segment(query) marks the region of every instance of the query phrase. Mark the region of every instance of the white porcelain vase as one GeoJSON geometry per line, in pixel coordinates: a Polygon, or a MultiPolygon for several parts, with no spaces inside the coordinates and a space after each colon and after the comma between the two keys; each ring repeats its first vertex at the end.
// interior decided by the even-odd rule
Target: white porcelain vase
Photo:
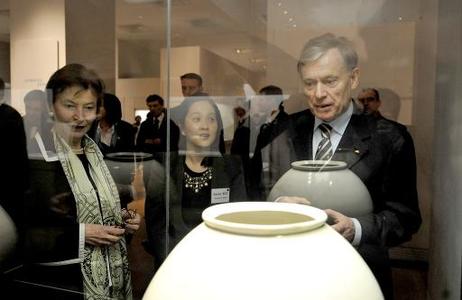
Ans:
{"type": "Polygon", "coordinates": [[[383,299],[381,291],[370,269],[352,246],[342,237],[325,223],[327,216],[322,210],[305,205],[271,202],[240,202],[216,205],[207,208],[202,215],[204,221],[189,233],[172,251],[155,275],[148,287],[143,300],[254,300],[258,299],[273,300],[288,299],[292,300],[311,299],[323,300],[342,299],[366,299],[370,300],[383,299]]]}
{"type": "Polygon", "coordinates": [[[12,250],[13,250],[17,240],[17,235],[16,228],[12,220],[7,212],[0,206],[0,235],[1,239],[0,244],[0,266],[4,260],[8,257],[12,250]]]}
{"type": "Polygon", "coordinates": [[[273,201],[282,196],[298,196],[307,198],[311,201],[311,205],[321,209],[332,209],[342,213],[347,216],[352,217],[358,217],[366,214],[372,212],[373,208],[371,197],[365,185],[352,171],[348,169],[346,162],[336,161],[327,161],[306,160],[293,162],[290,169],[279,179],[273,187],[268,197],[267,201],[273,201]]]}

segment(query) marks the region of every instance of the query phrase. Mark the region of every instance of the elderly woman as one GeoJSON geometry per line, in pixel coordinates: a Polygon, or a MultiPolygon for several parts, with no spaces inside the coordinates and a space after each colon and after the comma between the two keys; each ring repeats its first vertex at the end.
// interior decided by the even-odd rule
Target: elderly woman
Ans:
{"type": "MultiPolygon", "coordinates": [[[[56,71],[48,81],[47,88],[51,95],[49,100],[54,117],[54,126],[49,134],[52,138],[44,139],[37,137],[37,141],[42,157],[30,161],[31,190],[26,206],[26,258],[28,262],[28,281],[65,290],[83,293],[85,299],[131,299],[131,284],[126,245],[124,236],[137,230],[140,222],[140,216],[134,212],[121,209],[118,192],[97,145],[86,134],[95,119],[103,97],[103,83],[94,72],[78,64],[70,64],[56,71]],[[42,141],[52,141],[48,145],[42,141]]],[[[70,296],[63,293],[62,298],[70,296]]]]}
{"type": "Polygon", "coordinates": [[[241,160],[237,157],[231,157],[223,154],[219,151],[220,133],[223,126],[221,116],[217,106],[210,97],[191,97],[185,99],[180,106],[173,109],[173,118],[181,129],[180,150],[179,155],[172,155],[171,164],[171,180],[169,209],[170,213],[170,222],[168,230],[170,237],[169,246],[165,241],[165,200],[156,191],[153,180],[148,183],[145,210],[146,225],[150,249],[158,260],[162,261],[165,257],[166,252],[170,249],[194,227],[202,221],[201,216],[202,211],[209,206],[215,204],[236,201],[245,201],[246,197],[241,160]]]}

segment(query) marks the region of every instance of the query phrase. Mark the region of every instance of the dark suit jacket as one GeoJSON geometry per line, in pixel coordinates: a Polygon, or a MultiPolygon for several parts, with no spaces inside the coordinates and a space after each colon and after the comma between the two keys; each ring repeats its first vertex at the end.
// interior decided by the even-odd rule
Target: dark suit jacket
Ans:
{"type": "MultiPolygon", "coordinates": [[[[22,215],[24,202],[24,192],[27,188],[28,184],[28,163],[26,145],[26,140],[22,117],[17,111],[8,105],[4,104],[0,104],[0,136],[3,144],[0,148],[0,161],[2,176],[0,182],[0,204],[14,221],[21,237],[23,221],[22,215]]],[[[20,262],[20,257],[10,257],[7,261],[0,262],[0,269],[2,270],[13,266],[20,262]]]]}
{"type": "Polygon", "coordinates": [[[97,133],[97,127],[99,126],[99,122],[94,122],[87,135],[94,140],[105,157],[108,168],[112,175],[117,186],[122,206],[125,206],[133,200],[131,185],[133,180],[135,171],[134,169],[135,165],[129,162],[122,162],[109,158],[107,154],[119,152],[133,152],[135,149],[135,140],[133,127],[130,123],[120,120],[114,124],[114,133],[111,143],[111,147],[101,142],[100,137],[97,133]],[[126,174],[120,174],[122,170],[127,170],[126,174]]]}
{"type": "Polygon", "coordinates": [[[78,259],[79,231],[75,201],[69,184],[59,161],[48,162],[38,159],[31,159],[30,163],[31,187],[27,197],[25,213],[25,248],[24,248],[26,263],[16,276],[21,280],[38,284],[42,284],[80,292],[83,290],[82,278],[79,262],[63,266],[47,266],[35,265],[35,263],[43,263],[63,261],[74,259],[78,259]]]}
{"type": "MultiPolygon", "coordinates": [[[[348,168],[352,171],[363,181],[370,193],[373,203],[373,213],[358,218],[362,229],[362,236],[358,251],[369,265],[376,276],[386,295],[390,295],[387,289],[391,283],[388,255],[388,247],[396,246],[410,239],[412,235],[417,231],[421,223],[416,186],[416,164],[414,146],[410,135],[403,125],[385,119],[361,114],[356,110],[352,116],[332,159],[347,162],[348,168]]],[[[278,127],[266,132],[266,140],[271,140],[283,132],[287,134],[291,161],[312,159],[312,141],[314,122],[314,117],[310,111],[306,110],[290,116],[289,121],[278,127]]]]}
{"type": "MultiPolygon", "coordinates": [[[[136,147],[138,151],[154,154],[162,153],[166,152],[167,146],[167,119],[165,115],[158,129],[155,128],[153,119],[148,113],[148,118],[141,123],[136,142],[136,147]],[[149,144],[145,143],[145,139],[154,139],[158,137],[161,141],[159,145],[149,144]]],[[[178,151],[179,131],[179,127],[170,119],[170,151],[178,151]]]]}
{"type": "MultiPolygon", "coordinates": [[[[144,170],[151,170],[146,183],[145,217],[149,248],[152,254],[161,262],[165,259],[166,251],[170,251],[192,228],[185,223],[182,216],[182,197],[184,173],[184,166],[185,156],[179,155],[172,155],[171,166],[170,196],[168,233],[170,241],[167,244],[166,239],[167,230],[166,221],[166,201],[165,197],[166,193],[165,178],[163,171],[156,162],[148,168],[146,164],[144,170]]],[[[213,169],[213,175],[211,188],[230,188],[230,202],[242,201],[246,201],[246,196],[244,179],[242,169],[242,165],[239,157],[226,155],[222,157],[213,157],[210,161],[210,165],[213,169]]]]}
{"type": "MultiPolygon", "coordinates": [[[[82,274],[79,260],[79,223],[77,217],[77,210],[76,201],[66,176],[59,160],[47,162],[41,156],[29,160],[30,170],[30,188],[27,193],[25,205],[25,230],[24,255],[26,263],[15,275],[16,279],[26,282],[47,285],[73,291],[83,292],[82,274]],[[36,264],[63,262],[73,260],[71,264],[50,266],[36,264]]],[[[50,156],[55,157],[55,145],[45,144],[46,149],[50,156]]],[[[63,294],[60,298],[67,299],[69,295],[63,294]]],[[[43,140],[52,141],[54,140],[50,137],[43,140]]]]}
{"type": "Polygon", "coordinates": [[[87,134],[95,141],[103,154],[118,152],[131,152],[135,150],[134,147],[135,140],[133,126],[129,123],[125,121],[121,120],[114,124],[115,138],[114,142],[112,140],[113,145],[108,146],[100,142],[100,138],[97,134],[97,128],[100,122],[94,122],[91,128],[87,134]]]}
{"type": "MultiPolygon", "coordinates": [[[[263,165],[262,150],[268,145],[270,138],[265,135],[267,128],[276,127],[280,126],[280,124],[286,122],[288,118],[288,114],[283,110],[281,110],[273,121],[268,124],[264,123],[256,126],[255,124],[251,125],[252,129],[248,126],[246,124],[252,123],[247,119],[241,122],[235,130],[230,150],[232,154],[239,155],[242,160],[244,168],[245,179],[248,197],[252,200],[257,201],[265,201],[267,196],[266,186],[263,180],[263,165]],[[258,131],[253,133],[256,137],[255,149],[250,149],[251,130],[256,130],[258,131]],[[249,157],[249,152],[253,152],[253,156],[249,157]]],[[[270,148],[268,151],[271,157],[274,153],[274,149],[270,148]]],[[[278,171],[270,170],[271,176],[278,171]]],[[[274,166],[270,165],[270,169],[274,166]]]]}

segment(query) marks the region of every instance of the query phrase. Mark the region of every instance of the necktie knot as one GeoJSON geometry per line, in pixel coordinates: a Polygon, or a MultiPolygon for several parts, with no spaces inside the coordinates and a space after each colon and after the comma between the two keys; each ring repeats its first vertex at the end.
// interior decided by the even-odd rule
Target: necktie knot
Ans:
{"type": "Polygon", "coordinates": [[[330,138],[330,135],[332,128],[329,124],[325,123],[323,123],[318,126],[318,127],[321,131],[322,135],[330,138]]]}
{"type": "Polygon", "coordinates": [[[322,138],[318,146],[315,157],[316,160],[328,160],[332,157],[333,153],[332,145],[330,139],[330,135],[332,128],[329,124],[323,123],[317,127],[321,130],[321,134],[322,138]]]}
{"type": "Polygon", "coordinates": [[[154,124],[153,122],[154,126],[154,127],[156,130],[159,129],[159,121],[158,117],[155,117],[154,120],[154,124]]]}

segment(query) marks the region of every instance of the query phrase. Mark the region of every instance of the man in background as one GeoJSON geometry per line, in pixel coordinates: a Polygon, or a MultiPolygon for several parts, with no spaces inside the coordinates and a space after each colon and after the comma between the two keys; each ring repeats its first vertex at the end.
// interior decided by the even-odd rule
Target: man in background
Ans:
{"type": "Polygon", "coordinates": [[[203,82],[202,77],[199,75],[195,73],[186,73],[180,77],[181,81],[182,93],[184,97],[189,97],[199,93],[202,92],[203,88],[202,86],[203,82]]]}
{"type": "Polygon", "coordinates": [[[381,104],[380,96],[378,90],[377,90],[373,88],[365,88],[360,92],[358,96],[358,100],[363,106],[363,111],[364,113],[373,115],[378,117],[381,116],[380,111],[379,113],[379,108],[381,104]]]}
{"type": "MultiPolygon", "coordinates": [[[[145,121],[141,123],[137,138],[136,145],[137,149],[140,151],[153,154],[157,161],[163,162],[164,153],[167,151],[167,118],[164,106],[164,99],[160,96],[156,94],[151,94],[146,99],[146,104],[149,109],[149,112],[145,121]]],[[[170,119],[170,151],[178,151],[179,130],[178,126],[170,119]]]]}

